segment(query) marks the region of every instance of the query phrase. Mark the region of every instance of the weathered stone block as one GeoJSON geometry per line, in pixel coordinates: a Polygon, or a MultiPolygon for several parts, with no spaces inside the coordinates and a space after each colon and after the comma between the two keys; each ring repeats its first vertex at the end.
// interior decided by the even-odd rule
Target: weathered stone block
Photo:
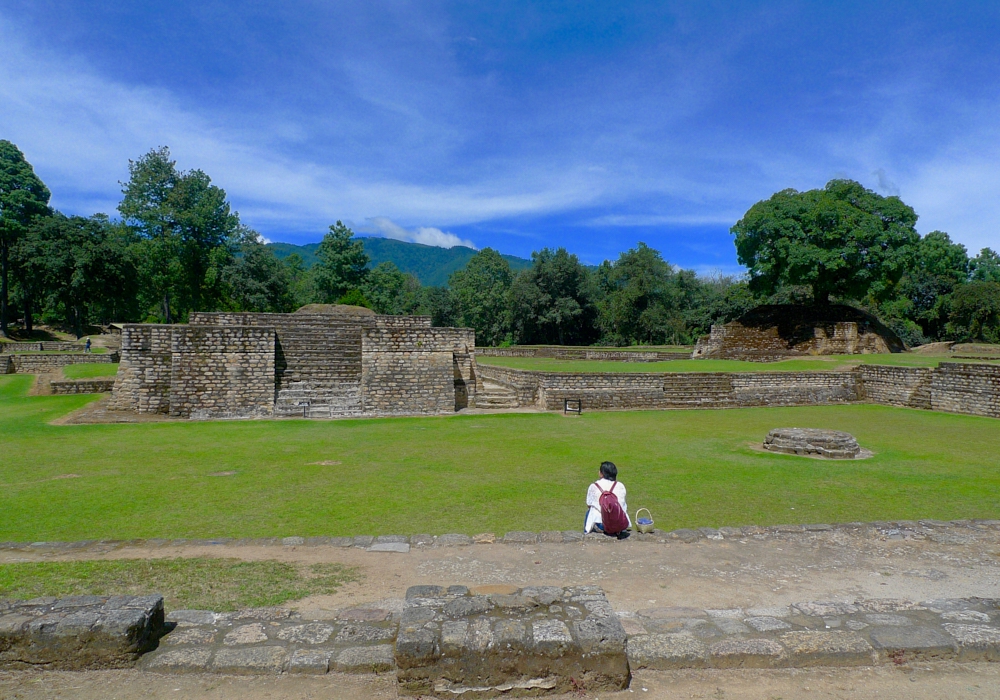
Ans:
{"type": "Polygon", "coordinates": [[[882,656],[905,660],[916,659],[925,660],[954,658],[958,651],[958,646],[954,639],[939,630],[930,627],[908,626],[906,627],[883,627],[873,628],[870,633],[872,645],[882,656]]]}
{"type": "Polygon", "coordinates": [[[627,648],[628,659],[632,669],[669,670],[683,668],[703,668],[708,666],[708,652],[706,647],[700,640],[685,634],[650,634],[628,639],[627,648]]]}
{"type": "Polygon", "coordinates": [[[287,660],[287,651],[284,647],[272,646],[260,646],[262,647],[222,648],[217,650],[209,667],[213,672],[233,674],[277,674],[282,671],[287,660]]]}
{"type": "Polygon", "coordinates": [[[62,599],[48,598],[22,602],[14,601],[0,618],[0,668],[16,668],[41,665],[55,669],[74,670],[129,667],[134,664],[139,655],[153,647],[164,631],[164,616],[162,596],[74,596],[62,599]]]}
{"type": "Polygon", "coordinates": [[[818,666],[849,666],[870,665],[874,663],[873,650],[870,644],[855,632],[839,631],[824,632],[816,631],[794,631],[783,634],[778,638],[788,651],[788,664],[795,667],[818,666]]]}
{"type": "Polygon", "coordinates": [[[390,671],[395,667],[394,653],[392,645],[384,644],[374,646],[354,647],[343,650],[337,656],[333,666],[337,671],[351,673],[374,673],[390,671]]]}
{"type": "Polygon", "coordinates": [[[957,641],[959,649],[959,659],[965,661],[1000,661],[1000,629],[984,625],[945,623],[943,629],[957,641]]]}
{"type": "Polygon", "coordinates": [[[769,639],[732,639],[714,643],[709,649],[710,663],[713,668],[772,668],[781,666],[785,660],[785,651],[781,644],[769,639]]]}
{"type": "Polygon", "coordinates": [[[291,674],[310,674],[319,675],[326,674],[329,669],[329,663],[332,651],[328,650],[321,650],[299,649],[294,651],[288,663],[287,672],[291,674]]]}

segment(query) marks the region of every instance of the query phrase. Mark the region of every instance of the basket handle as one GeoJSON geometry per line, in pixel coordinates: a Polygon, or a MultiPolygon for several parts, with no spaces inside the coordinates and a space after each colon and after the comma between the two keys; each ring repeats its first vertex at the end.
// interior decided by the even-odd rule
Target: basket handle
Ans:
{"type": "Polygon", "coordinates": [[[639,519],[639,513],[643,511],[647,512],[651,521],[653,520],[650,511],[646,508],[639,508],[636,512],[635,519],[637,523],[639,519]]]}

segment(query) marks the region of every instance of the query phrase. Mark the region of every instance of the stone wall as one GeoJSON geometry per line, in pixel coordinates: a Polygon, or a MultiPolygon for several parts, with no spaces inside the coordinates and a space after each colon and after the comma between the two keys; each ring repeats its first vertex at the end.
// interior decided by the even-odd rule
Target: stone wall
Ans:
{"type": "Polygon", "coordinates": [[[994,365],[966,363],[941,363],[938,369],[933,372],[931,382],[931,403],[934,410],[970,414],[993,417],[1000,417],[1000,366],[994,365]]]}
{"type": "Polygon", "coordinates": [[[858,376],[851,372],[755,373],[553,373],[518,370],[482,365],[479,370],[482,377],[516,390],[521,405],[534,405],[547,410],[563,410],[565,399],[581,399],[585,409],[712,408],[779,405],[783,406],[827,404],[858,401],[858,376]]]}
{"type": "Polygon", "coordinates": [[[81,352],[79,353],[49,354],[13,354],[8,356],[6,373],[39,374],[58,372],[63,367],[73,364],[95,363],[100,364],[113,364],[119,360],[119,353],[94,354],[81,352]]]}
{"type": "Polygon", "coordinates": [[[121,357],[114,387],[108,406],[109,410],[115,410],[169,414],[171,371],[171,344],[172,332],[175,326],[150,324],[127,324],[122,327],[121,337],[122,341],[121,357]]]}
{"type": "Polygon", "coordinates": [[[475,352],[483,356],[506,357],[536,357],[562,359],[585,360],[622,361],[629,362],[653,362],[683,359],[690,359],[691,354],[687,352],[652,350],[625,350],[597,349],[585,347],[540,346],[536,347],[480,348],[475,352]]]}
{"type": "Polygon", "coordinates": [[[478,382],[475,359],[475,338],[472,329],[431,328],[431,317],[378,316],[370,313],[195,313],[191,314],[189,325],[163,326],[125,324],[122,331],[123,357],[110,409],[165,413],[181,417],[210,418],[270,415],[304,417],[332,417],[389,414],[444,413],[475,405],[478,382]]]}
{"type": "Polygon", "coordinates": [[[112,391],[115,383],[115,378],[111,377],[101,377],[99,378],[91,378],[71,380],[57,380],[50,382],[50,386],[52,394],[62,395],[69,394],[79,394],[108,393],[112,391]]]}
{"type": "Polygon", "coordinates": [[[141,654],[156,646],[157,640],[165,633],[163,597],[158,595],[140,596],[108,596],[82,595],[60,598],[40,597],[25,601],[0,601],[0,670],[27,669],[83,670],[131,667],[141,654]]]}
{"type": "Polygon", "coordinates": [[[173,330],[171,340],[171,366],[169,400],[169,412],[172,416],[204,419],[266,416],[272,413],[275,395],[275,334],[272,328],[247,327],[177,326],[173,330]]]}
{"type": "Polygon", "coordinates": [[[391,322],[362,330],[362,372],[363,412],[380,414],[448,413],[469,405],[475,406],[476,381],[474,351],[474,332],[469,329],[415,327],[391,322]]]}
{"type": "Polygon", "coordinates": [[[548,410],[563,410],[565,399],[582,399],[584,409],[722,408],[729,407],[823,405],[863,401],[871,403],[995,417],[1000,417],[1000,366],[969,363],[942,363],[938,369],[863,365],[851,371],[829,372],[665,373],[550,373],[481,365],[478,370],[481,378],[513,389],[521,406],[535,406],[548,410]]]}
{"type": "Polygon", "coordinates": [[[57,341],[34,341],[30,342],[20,342],[0,343],[0,353],[41,352],[63,351],[70,352],[83,352],[85,349],[85,343],[80,343],[57,341]]]}
{"type": "Polygon", "coordinates": [[[897,367],[878,365],[862,365],[859,370],[865,401],[878,404],[925,409],[931,409],[931,381],[933,372],[932,368],[897,367]]]}

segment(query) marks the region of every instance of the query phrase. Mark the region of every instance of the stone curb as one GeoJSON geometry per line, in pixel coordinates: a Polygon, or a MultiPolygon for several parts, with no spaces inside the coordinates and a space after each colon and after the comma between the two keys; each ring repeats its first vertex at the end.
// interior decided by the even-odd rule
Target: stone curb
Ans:
{"type": "MultiPolygon", "coordinates": [[[[324,546],[365,549],[369,551],[402,552],[415,548],[468,546],[489,544],[528,545],[542,543],[570,544],[577,543],[610,543],[618,540],[599,534],[573,531],[514,531],[499,535],[492,533],[479,533],[473,536],[459,533],[452,533],[435,536],[427,534],[405,535],[360,535],[352,537],[319,536],[303,537],[176,539],[159,538],[124,540],[90,540],[74,541],[0,542],[0,550],[24,551],[77,550],[109,551],[127,547],[153,547],[210,546],[315,547],[324,546]]],[[[762,526],[682,528],[670,531],[655,530],[648,534],[633,532],[628,541],[661,543],[760,539],[793,534],[817,534],[837,531],[867,532],[873,536],[892,540],[930,539],[943,544],[953,543],[943,531],[962,530],[970,534],[1000,530],[1000,519],[980,519],[945,521],[925,519],[918,521],[883,521],[825,524],[821,523],[762,526]]]]}

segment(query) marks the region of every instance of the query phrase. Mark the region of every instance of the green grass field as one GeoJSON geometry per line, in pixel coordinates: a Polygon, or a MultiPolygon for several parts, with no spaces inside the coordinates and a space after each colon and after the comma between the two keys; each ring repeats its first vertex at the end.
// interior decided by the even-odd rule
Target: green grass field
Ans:
{"type": "Polygon", "coordinates": [[[629,508],[648,507],[661,528],[896,519],[997,517],[1000,510],[1000,422],[992,419],[868,405],[728,410],[606,412],[568,418],[558,414],[509,414],[367,420],[186,422],[54,426],[48,422],[95,399],[92,395],[26,397],[32,376],[0,376],[0,541],[74,540],[95,538],[300,536],[573,529],[582,527],[584,492],[603,458],[616,461],[629,491],[629,508]],[[772,427],[822,427],[849,431],[877,455],[861,462],[821,461],[753,450],[772,427]]]}
{"type": "Polygon", "coordinates": [[[530,358],[477,356],[477,363],[526,370],[554,372],[760,372],[787,371],[791,372],[850,369],[860,364],[877,364],[897,366],[936,367],[941,362],[961,362],[970,360],[959,360],[941,356],[932,356],[901,353],[881,355],[840,355],[790,359],[776,362],[752,362],[736,360],[703,359],[656,362],[630,362],[587,360],[564,360],[548,358],[530,358]]]}
{"type": "Polygon", "coordinates": [[[81,363],[79,364],[66,365],[63,369],[64,376],[68,379],[78,379],[104,377],[112,377],[116,375],[118,367],[118,363],[81,363]]]}

